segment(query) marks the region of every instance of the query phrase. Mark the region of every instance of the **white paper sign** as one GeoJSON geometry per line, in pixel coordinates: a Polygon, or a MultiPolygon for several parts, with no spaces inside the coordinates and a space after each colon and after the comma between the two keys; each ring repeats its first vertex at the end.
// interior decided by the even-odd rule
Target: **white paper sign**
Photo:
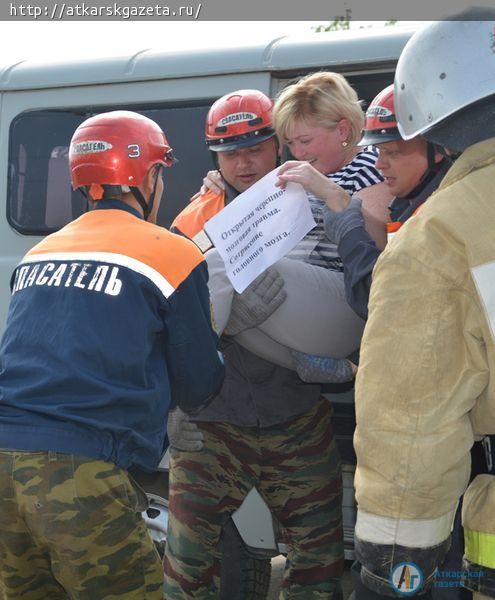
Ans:
{"type": "Polygon", "coordinates": [[[313,218],[306,193],[300,184],[289,183],[285,189],[274,186],[277,180],[277,168],[236,198],[221,211],[207,222],[204,228],[224,261],[227,274],[235,290],[240,293],[261,273],[288,253],[316,224],[313,218]]]}

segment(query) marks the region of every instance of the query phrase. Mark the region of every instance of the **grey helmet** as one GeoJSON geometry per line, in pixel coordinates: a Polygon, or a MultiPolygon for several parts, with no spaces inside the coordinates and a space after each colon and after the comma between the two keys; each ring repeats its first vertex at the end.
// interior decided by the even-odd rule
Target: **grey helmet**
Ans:
{"type": "MultiPolygon", "coordinates": [[[[447,120],[451,124],[451,117],[463,113],[466,108],[495,94],[495,9],[471,9],[447,21],[434,22],[414,34],[406,45],[398,61],[394,84],[395,104],[399,130],[403,138],[407,140],[425,134],[434,129],[441,130],[447,120]],[[492,19],[488,20],[471,20],[475,18],[492,19]]],[[[462,137],[462,133],[450,129],[447,141],[462,137]]],[[[464,149],[470,140],[457,142],[459,149],[464,149]]],[[[442,145],[443,140],[434,140],[434,136],[424,135],[442,145]]]]}

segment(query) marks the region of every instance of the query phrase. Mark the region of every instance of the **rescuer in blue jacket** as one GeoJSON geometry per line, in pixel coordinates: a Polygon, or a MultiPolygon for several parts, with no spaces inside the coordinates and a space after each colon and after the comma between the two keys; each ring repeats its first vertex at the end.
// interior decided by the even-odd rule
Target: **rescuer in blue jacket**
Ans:
{"type": "Polygon", "coordinates": [[[173,163],[172,150],[158,124],[134,112],[118,111],[92,117],[79,126],[70,142],[69,163],[73,188],[82,188],[95,205],[92,210],[36,245],[15,269],[11,282],[12,297],[0,357],[0,586],[5,598],[87,598],[106,597],[158,599],[163,597],[163,570],[140,514],[145,498],[127,473],[134,468],[155,469],[167,446],[166,429],[168,410],[176,405],[189,414],[205,406],[221,386],[225,369],[217,352],[217,336],[212,329],[205,262],[193,243],[154,224],[163,191],[162,171],[173,163]]]}

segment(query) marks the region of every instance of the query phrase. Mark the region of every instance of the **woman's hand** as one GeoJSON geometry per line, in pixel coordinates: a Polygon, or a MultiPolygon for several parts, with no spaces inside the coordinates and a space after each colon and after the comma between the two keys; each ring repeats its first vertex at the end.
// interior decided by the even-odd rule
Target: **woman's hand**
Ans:
{"type": "Polygon", "coordinates": [[[335,211],[340,212],[346,209],[350,201],[350,195],[337,184],[333,182],[314,168],[309,162],[295,161],[288,161],[280,167],[277,174],[278,176],[277,187],[285,187],[287,182],[299,183],[303,186],[305,190],[325,202],[330,209],[335,211]]]}
{"type": "Polygon", "coordinates": [[[204,195],[209,191],[219,194],[225,190],[225,185],[222,176],[218,170],[212,170],[207,173],[203,180],[203,183],[200,189],[200,195],[204,195]]]}
{"type": "Polygon", "coordinates": [[[299,161],[287,161],[278,169],[278,179],[277,186],[284,187],[289,182],[298,183],[303,186],[306,191],[323,200],[327,189],[326,184],[328,179],[315,169],[309,162],[299,161]]]}

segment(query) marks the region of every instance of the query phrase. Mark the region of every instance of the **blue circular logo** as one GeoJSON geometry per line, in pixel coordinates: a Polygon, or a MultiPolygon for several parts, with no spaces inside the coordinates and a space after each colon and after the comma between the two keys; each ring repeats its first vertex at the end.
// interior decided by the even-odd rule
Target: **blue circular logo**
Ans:
{"type": "Polygon", "coordinates": [[[390,573],[390,582],[396,592],[404,596],[413,595],[419,591],[422,586],[424,577],[422,571],[419,566],[412,562],[402,562],[393,566],[390,573]]]}

